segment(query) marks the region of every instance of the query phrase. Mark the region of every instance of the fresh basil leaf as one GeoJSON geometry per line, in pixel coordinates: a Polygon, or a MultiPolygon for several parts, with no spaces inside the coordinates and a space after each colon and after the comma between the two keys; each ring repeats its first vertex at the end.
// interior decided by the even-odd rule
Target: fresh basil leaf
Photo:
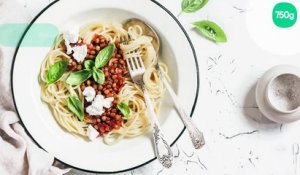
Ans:
{"type": "Polygon", "coordinates": [[[70,96],[67,100],[67,105],[70,111],[76,115],[80,121],[83,121],[84,117],[84,111],[82,102],[77,98],[73,96],[70,96]]]}
{"type": "Polygon", "coordinates": [[[105,82],[105,77],[103,71],[102,71],[98,69],[94,69],[93,72],[93,77],[95,81],[99,84],[103,84],[104,80],[105,82]]]}
{"type": "Polygon", "coordinates": [[[74,86],[79,85],[83,82],[85,81],[92,76],[92,72],[94,71],[91,70],[83,70],[75,72],[74,72],[70,74],[66,81],[66,83],[67,83],[74,86]]]}
{"type": "Polygon", "coordinates": [[[68,61],[59,61],[57,62],[50,67],[46,75],[46,82],[47,84],[51,84],[55,82],[61,78],[64,73],[68,70],[68,61]]]}
{"type": "Polygon", "coordinates": [[[208,0],[182,0],[181,6],[181,10],[182,10],[180,14],[179,15],[183,12],[190,13],[195,12],[203,7],[207,4],[208,0]]]}
{"type": "Polygon", "coordinates": [[[119,110],[123,115],[125,119],[128,119],[130,114],[130,110],[128,105],[122,102],[121,102],[117,104],[117,107],[119,110]]]}
{"type": "Polygon", "coordinates": [[[93,69],[95,66],[95,62],[92,60],[86,60],[84,63],[85,70],[86,69],[93,69]]]}
{"type": "Polygon", "coordinates": [[[108,46],[101,50],[98,54],[96,58],[95,65],[96,69],[104,67],[109,61],[111,58],[113,54],[115,49],[115,45],[113,44],[109,44],[108,46]]]}
{"type": "Polygon", "coordinates": [[[211,21],[197,21],[199,22],[194,22],[193,24],[200,33],[205,37],[215,42],[227,42],[227,38],[225,33],[224,32],[221,28],[220,26],[219,26],[215,23],[211,21]]]}

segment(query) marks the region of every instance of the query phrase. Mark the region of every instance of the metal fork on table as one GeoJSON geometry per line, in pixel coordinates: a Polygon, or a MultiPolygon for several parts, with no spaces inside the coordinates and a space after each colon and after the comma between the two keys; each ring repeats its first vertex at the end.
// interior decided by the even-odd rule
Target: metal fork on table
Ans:
{"type": "Polygon", "coordinates": [[[194,148],[199,149],[206,144],[205,143],[205,142],[203,134],[197,127],[186,112],[182,106],[177,96],[166,78],[165,74],[163,72],[160,67],[158,61],[157,64],[155,66],[160,78],[163,82],[165,87],[168,91],[174,103],[176,108],[180,115],[179,115],[187,129],[189,133],[191,140],[193,144],[194,148]]]}
{"type": "Polygon", "coordinates": [[[157,157],[159,161],[163,166],[167,168],[171,167],[173,159],[173,154],[171,149],[169,145],[164,138],[163,134],[159,125],[152,103],[148,94],[145,88],[143,80],[143,76],[145,72],[145,68],[141,57],[140,56],[136,56],[136,57],[127,58],[126,60],[130,75],[134,83],[135,83],[140,86],[143,92],[145,101],[146,103],[148,114],[151,124],[153,128],[153,135],[154,139],[155,151],[157,157]]]}

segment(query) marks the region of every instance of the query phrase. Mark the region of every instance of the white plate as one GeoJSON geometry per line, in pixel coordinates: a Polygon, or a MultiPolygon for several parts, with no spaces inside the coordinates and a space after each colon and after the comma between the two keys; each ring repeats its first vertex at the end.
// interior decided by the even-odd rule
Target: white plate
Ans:
{"type": "MultiPolygon", "coordinates": [[[[129,170],[147,164],[155,159],[155,155],[153,149],[151,134],[146,135],[131,139],[122,140],[118,145],[109,146],[105,145],[101,140],[94,142],[89,142],[79,137],[75,137],[62,129],[55,121],[47,105],[41,102],[40,97],[40,87],[38,83],[38,75],[42,61],[50,48],[36,47],[21,47],[17,50],[12,70],[12,88],[15,104],[20,117],[26,129],[38,145],[51,154],[58,160],[76,168],[87,171],[105,173],[113,173],[129,170]]],[[[79,26],[93,21],[110,22],[116,21],[121,22],[133,17],[142,19],[149,23],[157,30],[162,42],[161,55],[162,59],[169,67],[173,86],[187,111],[191,111],[192,115],[197,99],[199,84],[198,66],[195,53],[192,45],[186,33],[183,28],[172,14],[166,9],[155,1],[143,0],[65,0],[54,2],[41,12],[31,23],[51,23],[58,27],[60,31],[74,26],[79,26]]],[[[169,97],[165,97],[159,115],[159,120],[167,141],[173,145],[183,132],[184,127],[181,121],[173,107],[169,97]]],[[[26,33],[23,39],[26,39],[26,33]]]]}

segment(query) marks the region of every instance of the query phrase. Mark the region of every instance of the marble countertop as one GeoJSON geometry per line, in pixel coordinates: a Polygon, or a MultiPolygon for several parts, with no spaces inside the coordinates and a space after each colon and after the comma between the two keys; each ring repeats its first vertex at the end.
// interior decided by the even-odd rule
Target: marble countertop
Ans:
{"type": "MultiPolygon", "coordinates": [[[[269,42],[274,43],[273,51],[277,50],[277,43],[281,42],[280,37],[271,38],[268,34],[272,35],[272,28],[261,19],[257,19],[256,27],[251,21],[252,15],[259,7],[257,0],[252,0],[253,4],[249,6],[249,1],[233,0],[222,1],[218,0],[211,0],[204,8],[195,13],[183,14],[178,18],[188,33],[196,49],[200,70],[200,91],[198,103],[193,118],[198,127],[204,132],[206,140],[205,148],[194,151],[186,131],[173,148],[175,156],[175,162],[173,167],[165,170],[156,160],[146,166],[120,174],[125,175],[140,175],[144,174],[167,175],[181,174],[194,175],[254,175],[291,175],[300,174],[299,163],[296,159],[299,159],[300,127],[300,121],[289,124],[276,124],[268,121],[260,112],[255,101],[255,88],[257,81],[267,69],[279,64],[289,64],[296,65],[300,63],[297,53],[290,55],[279,55],[271,51],[265,43],[269,42]],[[201,37],[198,33],[194,31],[191,22],[206,19],[211,20],[221,25],[228,37],[228,42],[224,44],[215,44],[201,37]],[[257,39],[256,35],[257,29],[267,30],[269,26],[271,33],[266,33],[266,38],[262,37],[257,39]]],[[[33,17],[52,0],[18,0],[29,14],[33,17]]],[[[176,16],[180,10],[181,0],[157,0],[170,10],[176,16]]],[[[281,43],[282,47],[291,48],[295,43],[281,43]]],[[[73,170],[69,174],[90,174],[73,170]]],[[[280,1],[270,0],[265,2],[275,3],[280,1]]]]}

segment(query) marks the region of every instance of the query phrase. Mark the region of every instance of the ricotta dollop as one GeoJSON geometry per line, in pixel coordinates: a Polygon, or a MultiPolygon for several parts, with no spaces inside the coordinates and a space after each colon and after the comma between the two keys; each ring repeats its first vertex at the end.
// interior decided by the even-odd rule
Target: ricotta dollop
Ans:
{"type": "Polygon", "coordinates": [[[99,133],[93,126],[89,125],[87,129],[87,134],[88,138],[92,141],[96,139],[98,137],[99,133]]]}
{"type": "Polygon", "coordinates": [[[103,95],[97,95],[93,101],[91,105],[86,108],[86,112],[90,115],[92,116],[99,115],[103,114],[104,110],[104,106],[106,108],[108,108],[112,105],[111,104],[114,100],[114,98],[112,97],[106,98],[105,99],[103,95]]]}
{"type": "Polygon", "coordinates": [[[82,45],[80,46],[76,46],[72,48],[73,52],[73,58],[78,62],[83,62],[85,58],[87,55],[87,47],[86,45],[82,45]]]}
{"type": "Polygon", "coordinates": [[[81,61],[82,63],[87,55],[87,47],[86,45],[76,46],[72,47],[71,44],[74,44],[78,42],[79,36],[79,29],[75,27],[70,30],[63,32],[63,37],[65,42],[66,50],[67,48],[67,53],[68,55],[72,54],[75,60],[80,63],[81,61]],[[73,51],[73,55],[72,53],[73,51]]]}
{"type": "Polygon", "coordinates": [[[93,101],[94,98],[96,94],[96,92],[93,87],[86,87],[83,92],[83,96],[84,95],[87,102],[89,102],[93,101]]]}

